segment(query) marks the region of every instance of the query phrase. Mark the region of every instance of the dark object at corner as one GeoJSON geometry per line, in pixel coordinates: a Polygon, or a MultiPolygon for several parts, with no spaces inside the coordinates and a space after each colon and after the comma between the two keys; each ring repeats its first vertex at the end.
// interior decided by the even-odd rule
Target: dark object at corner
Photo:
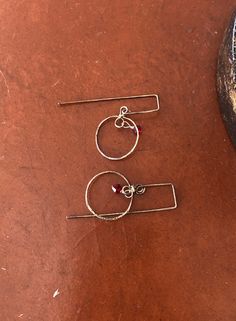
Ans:
{"type": "Polygon", "coordinates": [[[234,11],[229,25],[225,32],[224,38],[220,49],[218,61],[217,74],[217,88],[220,105],[220,109],[226,128],[231,139],[236,148],[236,11],[234,11]]]}

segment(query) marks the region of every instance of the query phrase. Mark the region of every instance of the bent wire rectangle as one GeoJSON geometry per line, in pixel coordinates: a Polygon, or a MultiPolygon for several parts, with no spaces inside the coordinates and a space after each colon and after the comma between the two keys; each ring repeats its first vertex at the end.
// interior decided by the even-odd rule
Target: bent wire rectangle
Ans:
{"type": "MultiPolygon", "coordinates": [[[[127,213],[128,214],[138,214],[149,213],[165,211],[172,210],[177,208],[177,201],[175,189],[174,185],[171,183],[157,183],[153,184],[142,184],[143,187],[146,188],[161,187],[166,186],[170,186],[171,188],[173,200],[173,204],[169,206],[166,207],[154,208],[142,210],[132,210],[127,213]]],[[[93,218],[96,217],[92,214],[86,214],[88,213],[80,215],[73,215],[65,217],[68,219],[89,218],[93,218]]],[[[122,212],[114,212],[112,213],[104,213],[98,214],[103,217],[109,216],[113,216],[122,214],[122,212]]]]}
{"type": "Polygon", "coordinates": [[[128,99],[147,98],[151,98],[151,97],[155,98],[156,102],[156,108],[148,110],[140,111],[129,112],[129,114],[140,114],[154,112],[159,110],[160,108],[159,96],[156,94],[143,94],[141,95],[134,95],[128,96],[112,97],[102,98],[88,99],[71,101],[59,102],[58,103],[59,106],[74,105],[76,104],[89,103],[99,102],[108,101],[123,100],[128,99]]]}

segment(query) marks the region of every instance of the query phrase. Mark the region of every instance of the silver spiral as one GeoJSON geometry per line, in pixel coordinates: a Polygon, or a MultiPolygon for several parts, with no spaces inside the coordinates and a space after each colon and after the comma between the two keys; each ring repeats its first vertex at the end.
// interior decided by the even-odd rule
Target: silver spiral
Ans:
{"type": "Polygon", "coordinates": [[[129,198],[133,197],[134,194],[139,195],[143,194],[146,190],[146,189],[143,185],[137,184],[135,185],[129,185],[123,186],[122,191],[121,189],[121,193],[127,198],[129,198]]]}

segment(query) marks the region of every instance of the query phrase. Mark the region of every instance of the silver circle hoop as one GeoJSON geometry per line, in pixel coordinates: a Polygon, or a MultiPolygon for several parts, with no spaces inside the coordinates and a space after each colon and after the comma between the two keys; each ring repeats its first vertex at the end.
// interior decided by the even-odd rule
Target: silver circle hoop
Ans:
{"type": "Polygon", "coordinates": [[[121,218],[127,214],[129,212],[132,205],[133,199],[133,191],[129,199],[129,204],[126,210],[120,214],[119,212],[118,215],[114,217],[104,217],[95,212],[93,208],[91,207],[89,197],[89,191],[91,186],[94,182],[95,180],[101,176],[108,174],[114,174],[120,177],[126,182],[129,187],[131,187],[131,186],[127,178],[123,175],[118,172],[114,171],[103,171],[93,177],[89,182],[86,188],[85,195],[85,202],[88,209],[94,216],[100,219],[104,220],[108,220],[113,221],[121,218]]]}
{"type": "Polygon", "coordinates": [[[136,147],[138,143],[139,139],[139,132],[138,128],[136,124],[132,119],[128,118],[123,115],[122,116],[118,115],[112,115],[114,116],[110,116],[101,121],[97,128],[95,135],[95,138],[96,146],[100,154],[104,157],[110,160],[120,160],[125,158],[132,154],[136,147]],[[135,130],[136,132],[136,139],[134,144],[132,148],[125,154],[119,157],[113,157],[106,154],[102,150],[99,144],[99,131],[104,124],[111,119],[116,119],[115,122],[115,126],[118,128],[131,128],[135,130]],[[121,121],[120,125],[119,122],[119,121],[121,121]]]}

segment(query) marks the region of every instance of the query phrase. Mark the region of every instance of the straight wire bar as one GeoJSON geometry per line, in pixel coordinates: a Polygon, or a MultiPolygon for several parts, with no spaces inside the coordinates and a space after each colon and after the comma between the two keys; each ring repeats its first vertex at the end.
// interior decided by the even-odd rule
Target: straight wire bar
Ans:
{"type": "MultiPolygon", "coordinates": [[[[171,188],[173,200],[173,205],[166,207],[149,209],[143,210],[138,210],[130,211],[126,214],[135,214],[150,213],[164,211],[172,210],[177,208],[177,202],[175,188],[173,184],[171,183],[159,183],[157,184],[143,184],[141,185],[145,188],[159,187],[166,186],[170,186],[171,188]]],[[[94,218],[97,217],[92,214],[83,214],[81,215],[73,215],[65,217],[68,219],[90,218],[94,218]]],[[[112,213],[105,213],[99,214],[104,217],[109,216],[114,216],[122,214],[121,212],[116,212],[112,213]]]]}
{"type": "Polygon", "coordinates": [[[128,99],[147,98],[153,97],[156,101],[156,108],[151,110],[135,112],[128,112],[128,114],[147,113],[157,111],[160,109],[159,96],[156,94],[145,94],[141,95],[127,96],[116,97],[100,98],[92,99],[78,100],[72,101],[68,101],[58,102],[58,106],[67,106],[79,104],[88,103],[103,102],[108,101],[123,100],[128,99]]]}

